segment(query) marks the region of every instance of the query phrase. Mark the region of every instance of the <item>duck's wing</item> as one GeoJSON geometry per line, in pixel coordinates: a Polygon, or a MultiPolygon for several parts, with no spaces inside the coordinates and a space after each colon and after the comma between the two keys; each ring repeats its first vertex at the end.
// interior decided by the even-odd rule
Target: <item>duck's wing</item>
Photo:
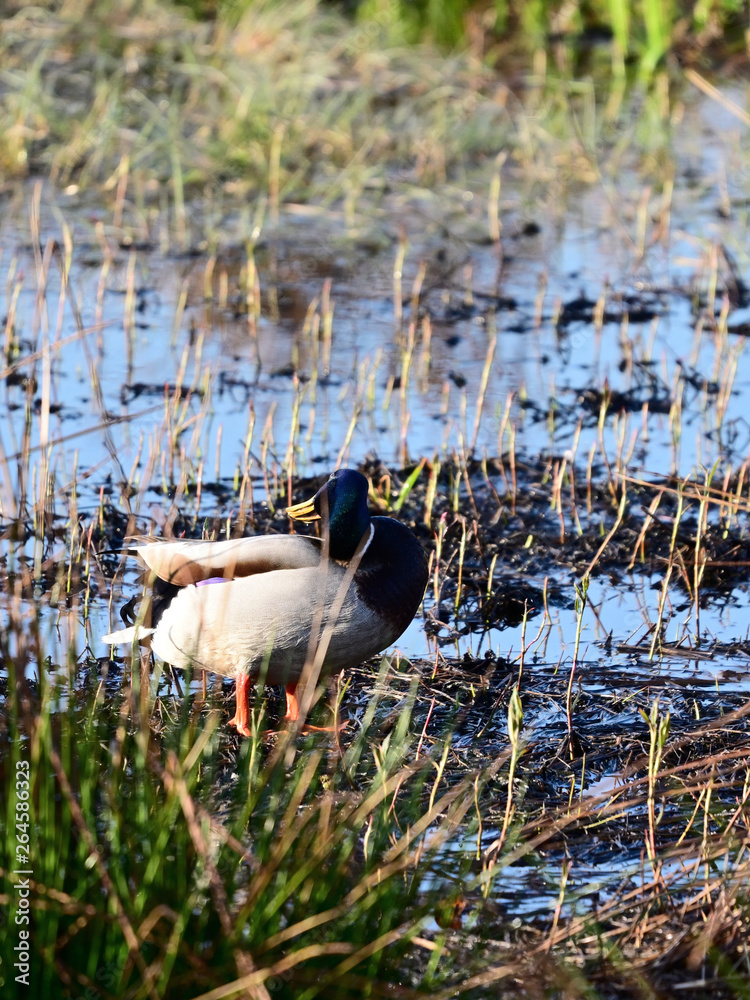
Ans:
{"type": "Polygon", "coordinates": [[[160,579],[178,586],[186,586],[213,578],[234,579],[279,570],[291,570],[318,566],[320,559],[320,544],[318,539],[297,535],[262,535],[216,542],[196,540],[155,541],[130,547],[160,579]]]}

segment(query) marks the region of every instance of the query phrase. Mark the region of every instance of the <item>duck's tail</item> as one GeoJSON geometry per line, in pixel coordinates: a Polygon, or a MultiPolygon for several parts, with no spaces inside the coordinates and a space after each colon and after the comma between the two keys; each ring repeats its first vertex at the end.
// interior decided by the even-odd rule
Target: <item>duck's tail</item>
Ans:
{"type": "Polygon", "coordinates": [[[124,643],[133,643],[138,642],[152,635],[156,629],[152,628],[145,628],[139,625],[135,625],[127,628],[109,633],[101,637],[101,641],[108,644],[113,645],[124,643]]]}

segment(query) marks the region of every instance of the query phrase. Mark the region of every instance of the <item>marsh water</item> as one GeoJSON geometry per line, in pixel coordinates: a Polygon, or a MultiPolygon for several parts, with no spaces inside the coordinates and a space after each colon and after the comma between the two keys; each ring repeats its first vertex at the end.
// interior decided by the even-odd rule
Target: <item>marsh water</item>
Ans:
{"type": "MultiPolygon", "coordinates": [[[[425,457],[432,463],[498,458],[535,464],[535,475],[517,471],[518,493],[547,488],[554,460],[576,470],[579,491],[612,471],[649,482],[691,473],[702,483],[716,462],[738,470],[750,452],[750,356],[744,346],[750,323],[746,136],[731,112],[696,94],[688,95],[669,141],[675,167],[671,192],[655,189],[628,145],[627,122],[601,155],[621,146],[621,168],[560,198],[509,165],[504,169],[498,211],[501,239],[493,239],[487,171],[433,195],[390,192],[361,214],[289,205],[275,224],[255,227],[253,208],[232,210],[213,222],[214,244],[174,238],[167,219],[115,221],[88,196],[30,183],[6,195],[0,228],[0,310],[6,319],[2,489],[5,567],[28,565],[46,619],[51,663],[63,663],[68,645],[105,657],[100,641],[136,585],[134,569],[125,564],[113,586],[100,579],[82,616],[61,619],[43,584],[40,565],[66,557],[61,533],[41,543],[33,531],[18,536],[11,525],[33,508],[44,472],[52,477],[45,515],[52,525],[78,519],[80,539],[106,510],[134,516],[139,530],[159,532],[172,523],[175,490],[183,513],[199,528],[238,517],[241,482],[244,504],[265,513],[288,502],[288,482],[376,459],[395,474],[425,457]]],[[[579,684],[593,705],[661,693],[686,714],[720,695],[744,698],[750,689],[750,606],[744,581],[706,592],[700,610],[677,588],[663,616],[665,642],[708,650],[706,656],[645,655],[659,612],[661,567],[631,571],[625,559],[619,571],[593,574],[583,621],[579,684]]],[[[429,589],[424,610],[397,645],[414,662],[491,655],[513,662],[542,619],[537,605],[525,624],[512,615],[465,629],[460,603],[444,616],[429,589]]],[[[576,632],[575,586],[581,574],[542,555],[519,579],[499,559],[495,587],[554,587],[557,595],[530,661],[542,688],[570,663],[576,632]]],[[[559,702],[540,695],[527,712],[527,734],[540,741],[559,739],[565,726],[559,702]]],[[[551,503],[519,514],[521,546],[533,546],[542,524],[557,517],[551,503]]],[[[538,876],[517,867],[500,890],[510,911],[533,905],[515,887],[538,876]]],[[[593,506],[579,529],[603,540],[613,513],[593,506]]],[[[490,502],[489,486],[508,499],[508,476],[491,470],[473,485],[490,502]]],[[[489,754],[505,743],[505,719],[498,718],[485,747],[489,754]]],[[[578,873],[582,882],[616,863],[608,855],[578,873]]],[[[635,707],[618,709],[616,726],[640,724],[635,707]]],[[[549,909],[555,899],[538,884],[534,905],[549,909]]],[[[603,707],[591,731],[616,725],[603,707]]],[[[585,777],[593,785],[607,775],[606,763],[585,777]]]]}

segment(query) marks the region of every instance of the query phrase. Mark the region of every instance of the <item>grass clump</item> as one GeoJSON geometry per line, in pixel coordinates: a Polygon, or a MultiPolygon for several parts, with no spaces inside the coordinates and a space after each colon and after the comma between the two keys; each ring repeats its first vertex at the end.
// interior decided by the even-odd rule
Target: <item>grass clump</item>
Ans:
{"type": "Polygon", "coordinates": [[[124,182],[141,210],[158,203],[162,185],[170,187],[170,199],[224,190],[234,194],[259,193],[273,200],[334,200],[357,193],[388,169],[415,169],[415,181],[428,186],[474,151],[496,148],[502,107],[492,107],[492,93],[480,93],[491,74],[459,56],[451,62],[425,48],[420,54],[416,73],[411,53],[398,48],[380,52],[386,36],[353,24],[311,0],[297,4],[256,3],[246,9],[221,8],[215,21],[196,23],[183,8],[150,0],[144,5],[98,2],[55,9],[23,8],[6,20],[0,42],[6,83],[0,109],[0,167],[5,178],[43,172],[59,185],[93,185],[114,192],[124,182]],[[488,120],[479,136],[474,112],[479,100],[488,120]]]}
{"type": "MultiPolygon", "coordinates": [[[[362,995],[363,982],[377,996],[400,976],[404,957],[416,949],[413,939],[450,889],[436,879],[428,890],[423,882],[436,848],[456,832],[475,796],[462,785],[452,790],[434,778],[433,754],[414,760],[408,703],[392,731],[378,737],[372,728],[379,698],[372,699],[361,733],[342,751],[317,741],[297,742],[284,733],[272,747],[263,742],[261,713],[255,714],[256,736],[231,750],[219,733],[220,709],[150,695],[140,684],[136,662],[133,687],[124,678],[87,671],[76,690],[44,680],[30,686],[12,671],[3,714],[2,774],[7,821],[17,806],[11,777],[18,759],[31,762],[34,985],[44,996],[198,996],[223,986],[222,995],[313,997],[362,995]]],[[[12,822],[4,823],[1,861],[8,897],[14,894],[15,834],[12,822]]],[[[425,985],[440,981],[424,964],[410,975],[425,985]]],[[[4,933],[3,969],[10,968],[12,933],[4,933]]],[[[14,985],[6,975],[4,996],[12,997],[14,985]]]]}
{"type": "MultiPolygon", "coordinates": [[[[743,48],[745,27],[738,4],[732,0],[716,0],[692,5],[664,0],[620,0],[594,0],[564,4],[550,0],[541,0],[530,5],[519,0],[495,0],[491,3],[474,0],[450,0],[440,3],[424,0],[336,0],[330,6],[355,15],[368,29],[386,28],[390,42],[417,44],[427,39],[447,49],[470,44],[497,57],[497,47],[528,53],[538,50],[565,51],[567,57],[578,58],[581,52],[606,43],[611,52],[611,67],[616,76],[624,72],[625,59],[636,63],[643,78],[649,79],[659,62],[671,51],[693,54],[719,42],[736,50],[743,48]]],[[[213,18],[229,11],[235,18],[253,8],[255,0],[240,0],[229,5],[210,0],[192,0],[184,3],[198,19],[213,18]]]]}
{"type": "Polygon", "coordinates": [[[256,710],[254,738],[228,741],[221,726],[221,693],[176,699],[166,683],[140,688],[136,662],[133,685],[114,662],[108,677],[84,668],[75,687],[27,684],[12,674],[2,713],[3,901],[8,919],[0,929],[4,997],[26,995],[7,975],[17,938],[18,886],[12,778],[16,760],[31,762],[31,930],[34,989],[47,997],[313,997],[497,995],[607,996],[633,989],[660,990],[701,976],[716,997],[746,997],[750,903],[747,893],[747,828],[750,793],[747,768],[746,703],[692,727],[684,717],[655,733],[659,702],[630,693],[644,720],[638,725],[614,711],[614,699],[593,697],[588,708],[576,698],[575,717],[582,752],[557,754],[539,702],[565,704],[567,678],[553,666],[535,665],[533,681],[494,686],[508,725],[489,724],[477,682],[479,663],[447,666],[438,685],[416,664],[409,672],[385,660],[379,675],[366,668],[354,672],[348,697],[362,729],[339,743],[281,735],[272,744],[259,739],[266,717],[256,710]],[[611,720],[604,736],[598,719],[607,705],[611,720]],[[481,718],[482,740],[467,740],[481,718]],[[536,888],[518,896],[518,878],[536,888]],[[452,709],[450,690],[460,680],[452,709]]]}

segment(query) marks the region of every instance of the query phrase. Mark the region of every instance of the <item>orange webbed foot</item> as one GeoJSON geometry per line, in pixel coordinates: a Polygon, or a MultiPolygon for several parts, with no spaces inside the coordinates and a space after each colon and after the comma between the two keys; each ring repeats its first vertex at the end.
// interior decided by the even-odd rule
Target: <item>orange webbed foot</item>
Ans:
{"type": "MultiPolygon", "coordinates": [[[[297,722],[300,716],[299,703],[296,694],[297,684],[286,684],[286,697],[287,711],[281,721],[288,724],[297,722]]],[[[327,726],[317,726],[306,724],[302,726],[300,731],[303,735],[315,732],[322,732],[339,733],[349,726],[349,719],[337,725],[327,726]]]]}
{"type": "MultiPolygon", "coordinates": [[[[311,733],[339,733],[346,729],[350,724],[349,720],[345,720],[337,725],[325,726],[319,726],[307,724],[303,725],[300,731],[303,735],[311,733]]],[[[288,722],[297,720],[289,720],[285,717],[282,721],[288,722]]]]}
{"type": "Polygon", "coordinates": [[[246,737],[250,737],[252,733],[247,723],[236,716],[229,721],[228,725],[233,726],[239,734],[246,737]]]}

